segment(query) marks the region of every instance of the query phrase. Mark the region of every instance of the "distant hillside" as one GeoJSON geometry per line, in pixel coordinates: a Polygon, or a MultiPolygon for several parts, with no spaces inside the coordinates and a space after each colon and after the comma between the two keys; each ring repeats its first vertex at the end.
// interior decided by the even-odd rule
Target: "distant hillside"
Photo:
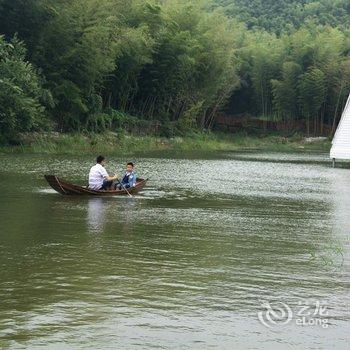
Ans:
{"type": "Polygon", "coordinates": [[[246,23],[249,28],[256,27],[279,33],[282,31],[289,30],[293,28],[298,28],[307,22],[312,21],[317,24],[344,27],[350,28],[350,0],[321,0],[317,1],[309,0],[214,0],[214,4],[224,7],[226,14],[246,23]]]}

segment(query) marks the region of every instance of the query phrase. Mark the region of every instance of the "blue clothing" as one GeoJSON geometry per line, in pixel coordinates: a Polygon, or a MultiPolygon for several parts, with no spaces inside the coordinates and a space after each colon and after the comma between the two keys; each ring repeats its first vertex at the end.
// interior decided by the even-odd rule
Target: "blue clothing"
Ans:
{"type": "Polygon", "coordinates": [[[126,172],[121,182],[126,188],[134,187],[136,184],[136,174],[134,171],[130,173],[128,172],[126,172]]]}
{"type": "Polygon", "coordinates": [[[131,187],[127,184],[125,185],[117,184],[115,188],[120,190],[125,189],[127,189],[131,187]]]}

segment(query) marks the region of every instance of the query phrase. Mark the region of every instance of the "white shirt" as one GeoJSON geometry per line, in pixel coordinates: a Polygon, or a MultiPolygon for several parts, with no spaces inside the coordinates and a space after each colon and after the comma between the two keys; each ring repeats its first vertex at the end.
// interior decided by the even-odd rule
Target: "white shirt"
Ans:
{"type": "Polygon", "coordinates": [[[89,188],[91,189],[98,190],[102,187],[103,183],[103,182],[108,176],[108,174],[105,168],[100,164],[95,164],[97,165],[92,166],[90,170],[89,177],[89,188]]]}

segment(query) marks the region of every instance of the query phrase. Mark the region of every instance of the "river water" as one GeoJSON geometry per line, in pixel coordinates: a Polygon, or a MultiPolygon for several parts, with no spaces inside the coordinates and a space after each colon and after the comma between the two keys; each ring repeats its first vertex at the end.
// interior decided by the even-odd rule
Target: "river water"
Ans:
{"type": "MultiPolygon", "coordinates": [[[[51,190],[41,175],[45,173],[55,173],[66,179],[83,184],[94,158],[15,155],[0,155],[0,349],[7,349],[329,349],[350,349],[350,243],[350,169],[331,167],[326,155],[250,153],[223,153],[215,156],[205,155],[136,159],[138,175],[150,178],[148,187],[136,197],[96,198],[64,197],[51,190]]],[[[107,167],[112,173],[117,166],[121,170],[126,159],[113,158],[107,167]]]]}

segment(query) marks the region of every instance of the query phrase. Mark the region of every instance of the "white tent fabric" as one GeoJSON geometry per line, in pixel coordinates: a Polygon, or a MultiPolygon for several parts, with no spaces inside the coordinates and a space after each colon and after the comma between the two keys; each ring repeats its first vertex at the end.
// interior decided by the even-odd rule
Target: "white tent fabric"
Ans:
{"type": "Polygon", "coordinates": [[[330,158],[335,159],[350,159],[350,94],[346,104],[339,124],[336,132],[333,139],[330,154],[330,158]]]}

